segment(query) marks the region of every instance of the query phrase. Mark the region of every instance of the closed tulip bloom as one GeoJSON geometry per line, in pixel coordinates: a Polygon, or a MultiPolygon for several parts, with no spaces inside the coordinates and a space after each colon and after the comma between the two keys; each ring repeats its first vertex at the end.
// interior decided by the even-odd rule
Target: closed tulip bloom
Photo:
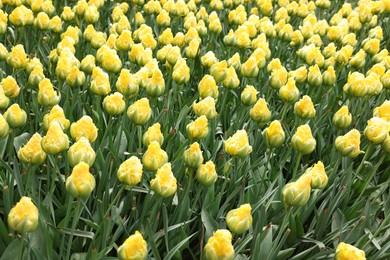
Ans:
{"type": "Polygon", "coordinates": [[[26,54],[23,45],[19,44],[12,48],[6,59],[8,64],[9,65],[14,68],[17,69],[26,67],[28,63],[27,55],[26,54]]]}
{"type": "Polygon", "coordinates": [[[238,77],[235,69],[233,68],[235,67],[230,67],[225,71],[227,71],[227,75],[225,79],[222,83],[222,85],[226,88],[231,89],[235,89],[239,87],[240,83],[240,81],[238,77]]]}
{"type": "Polygon", "coordinates": [[[91,145],[86,137],[83,136],[69,148],[68,152],[68,156],[69,164],[73,167],[80,163],[81,162],[87,163],[90,167],[92,166],[95,160],[96,156],[96,154],[91,145]]]}
{"type": "Polygon", "coordinates": [[[82,60],[80,66],[81,70],[89,74],[91,74],[93,70],[96,66],[95,62],[95,58],[94,56],[89,54],[90,55],[86,55],[82,60]]]}
{"type": "Polygon", "coordinates": [[[188,124],[186,128],[187,134],[190,139],[202,139],[206,137],[208,133],[208,121],[206,116],[204,115],[202,115],[194,121],[188,124]]]}
{"type": "Polygon", "coordinates": [[[316,147],[316,141],[312,135],[311,129],[309,125],[305,124],[298,127],[295,134],[293,136],[291,140],[291,143],[294,149],[298,151],[300,153],[306,155],[304,154],[309,154],[313,152],[316,147]]]}
{"type": "Polygon", "coordinates": [[[115,45],[116,48],[121,51],[130,51],[132,46],[134,45],[133,39],[132,38],[132,34],[130,30],[123,30],[116,40],[115,45]]]}
{"type": "Polygon", "coordinates": [[[19,94],[20,92],[20,88],[16,81],[12,76],[9,76],[1,80],[0,86],[1,86],[3,90],[5,95],[10,98],[16,98],[19,94]]]}
{"type": "Polygon", "coordinates": [[[302,66],[297,69],[288,73],[288,77],[292,77],[297,83],[302,83],[306,80],[307,76],[307,70],[305,66],[302,66]]]}
{"type": "Polygon", "coordinates": [[[50,112],[44,116],[43,121],[43,125],[45,130],[48,130],[51,123],[55,121],[58,121],[62,126],[64,130],[67,130],[68,129],[70,125],[70,121],[67,119],[66,118],[63,109],[58,105],[56,105],[52,108],[51,108],[50,112]]]}
{"type": "Polygon", "coordinates": [[[200,98],[203,99],[209,96],[215,99],[217,99],[219,94],[218,87],[215,80],[213,76],[206,74],[199,83],[198,86],[198,90],[200,98]]]}
{"type": "Polygon", "coordinates": [[[378,117],[374,117],[369,120],[368,119],[367,125],[364,131],[364,134],[367,139],[371,142],[375,144],[379,144],[383,142],[386,138],[387,137],[389,132],[390,132],[390,124],[384,119],[378,117]]]}
{"type": "Polygon", "coordinates": [[[285,139],[285,134],[281,125],[279,121],[275,120],[276,121],[271,122],[270,126],[263,131],[263,136],[268,147],[279,147],[284,143],[285,139]]]}
{"type": "Polygon", "coordinates": [[[309,67],[309,71],[307,77],[308,82],[310,86],[318,87],[322,84],[322,80],[323,81],[321,72],[317,64],[313,66],[309,67]]]}
{"type": "Polygon", "coordinates": [[[161,145],[163,144],[164,138],[163,134],[161,132],[161,126],[159,123],[155,123],[150,127],[148,129],[143,135],[143,142],[144,146],[147,146],[154,141],[156,141],[161,145]]]}
{"type": "Polygon", "coordinates": [[[118,248],[118,255],[119,259],[124,260],[143,260],[147,258],[148,249],[147,248],[147,244],[143,237],[141,233],[137,231],[134,232],[136,233],[127,238],[123,244],[118,248]]]}
{"type": "Polygon", "coordinates": [[[238,52],[236,53],[229,59],[228,59],[227,63],[228,61],[228,66],[230,66],[234,67],[236,71],[239,71],[241,67],[241,61],[239,53],[238,52]]]}
{"type": "Polygon", "coordinates": [[[211,160],[203,164],[202,164],[197,168],[196,175],[196,179],[205,186],[207,187],[215,183],[218,177],[218,175],[216,172],[215,165],[211,160]]]}
{"type": "Polygon", "coordinates": [[[201,65],[206,68],[210,68],[212,65],[217,63],[218,61],[218,60],[215,55],[212,51],[210,51],[205,54],[205,55],[201,57],[201,65]]]}
{"type": "Polygon", "coordinates": [[[270,86],[275,89],[279,89],[283,86],[288,84],[288,74],[287,70],[283,67],[279,69],[277,69],[272,71],[269,81],[270,86]]]}
{"type": "Polygon", "coordinates": [[[89,172],[89,168],[90,168],[88,164],[83,162],[78,163],[73,169],[71,174],[66,180],[66,188],[67,190],[73,197],[78,198],[86,198],[91,194],[94,189],[96,184],[94,176],[89,172]]]}
{"type": "Polygon", "coordinates": [[[282,191],[282,199],[285,206],[286,207],[294,206],[299,207],[304,206],[308,201],[310,197],[311,187],[311,176],[307,175],[303,175],[295,182],[291,182],[285,185],[282,191]]]}
{"type": "Polygon", "coordinates": [[[335,145],[337,150],[344,156],[347,156],[351,158],[357,157],[357,156],[363,152],[360,149],[360,136],[361,136],[358,130],[354,129],[353,129],[346,134],[342,136],[338,136],[335,141],[335,145]]]}
{"type": "Polygon", "coordinates": [[[10,228],[20,233],[32,232],[36,229],[38,225],[39,215],[38,208],[34,204],[31,199],[31,198],[23,196],[19,201],[10,211],[8,215],[7,221],[10,228]]]}
{"type": "Polygon", "coordinates": [[[171,165],[170,163],[166,163],[160,167],[157,171],[155,178],[150,181],[150,185],[151,189],[159,195],[164,198],[170,197],[170,196],[174,195],[177,189],[177,181],[171,169],[171,165]]]}
{"type": "Polygon", "coordinates": [[[326,85],[331,86],[335,84],[336,80],[336,74],[333,66],[329,66],[326,71],[324,71],[322,75],[323,83],[326,85]]]}
{"type": "Polygon", "coordinates": [[[1,85],[0,86],[0,110],[6,109],[9,105],[10,101],[9,97],[6,96],[3,89],[1,85]]]}
{"type": "Polygon", "coordinates": [[[190,69],[187,65],[185,60],[183,58],[179,58],[175,65],[174,64],[172,75],[172,79],[178,84],[183,84],[188,82],[190,78],[190,69]]]}
{"type": "Polygon", "coordinates": [[[366,95],[368,91],[368,85],[369,85],[364,75],[358,72],[352,72],[354,73],[348,75],[348,80],[346,84],[344,85],[343,90],[347,94],[352,97],[362,97],[366,95]]]}
{"type": "Polygon", "coordinates": [[[80,71],[78,67],[77,66],[73,66],[75,67],[72,67],[68,74],[67,73],[66,80],[67,84],[72,87],[81,87],[85,82],[85,75],[83,71],[80,71]]]}
{"type": "Polygon", "coordinates": [[[153,97],[158,97],[163,95],[165,91],[165,81],[162,73],[159,69],[152,71],[152,77],[147,79],[145,88],[147,93],[147,94],[153,97]]]}
{"type": "Polygon", "coordinates": [[[32,71],[29,76],[28,81],[32,86],[37,87],[42,80],[45,79],[45,76],[43,72],[43,68],[36,66],[32,71]]]}
{"type": "Polygon", "coordinates": [[[374,55],[378,53],[380,49],[380,40],[378,39],[368,39],[365,41],[363,41],[363,50],[367,53],[371,55],[374,55]]]}
{"type": "Polygon", "coordinates": [[[357,68],[361,68],[365,66],[366,62],[366,52],[362,49],[360,49],[351,59],[349,63],[352,67],[357,68]]]}
{"type": "Polygon", "coordinates": [[[324,189],[326,186],[328,182],[328,177],[325,170],[324,164],[320,161],[319,161],[311,167],[306,170],[304,174],[306,174],[310,176],[311,178],[311,188],[314,189],[324,189]]]}
{"type": "Polygon", "coordinates": [[[205,97],[207,98],[203,99],[197,103],[195,102],[193,103],[192,108],[194,113],[199,117],[203,115],[204,115],[210,120],[216,117],[218,114],[215,107],[215,102],[214,98],[210,97],[205,97]]]}
{"type": "Polygon", "coordinates": [[[316,113],[316,111],[313,104],[311,99],[309,96],[305,95],[304,97],[294,104],[294,113],[299,117],[302,119],[311,119],[315,117],[316,113]]]}
{"type": "Polygon", "coordinates": [[[96,69],[97,71],[97,67],[93,69],[92,75],[91,86],[90,85],[91,90],[94,94],[102,96],[106,96],[111,90],[108,74],[102,71],[100,73],[96,73],[94,77],[94,73],[96,69]]]}
{"type": "Polygon", "coordinates": [[[258,63],[258,62],[255,57],[251,57],[241,65],[240,69],[243,76],[244,77],[249,78],[253,78],[257,76],[259,72],[258,63]]]}
{"type": "Polygon", "coordinates": [[[247,85],[246,86],[242,92],[241,93],[241,101],[244,105],[249,106],[251,106],[255,104],[257,100],[257,95],[258,91],[253,87],[255,86],[247,85]]]}
{"type": "Polygon", "coordinates": [[[93,143],[96,139],[98,135],[98,129],[90,116],[85,115],[76,122],[72,123],[70,129],[70,133],[73,139],[77,141],[82,137],[86,137],[89,141],[91,143],[93,143]]]}
{"type": "Polygon", "coordinates": [[[250,115],[251,119],[258,123],[264,123],[270,120],[271,116],[271,112],[268,107],[268,103],[262,98],[260,98],[253,107],[253,108],[250,109],[250,115]]]}
{"type": "Polygon", "coordinates": [[[347,244],[343,242],[341,242],[337,247],[335,256],[335,260],[351,260],[349,259],[358,260],[364,260],[366,259],[365,254],[366,253],[362,250],[349,244],[347,244]]]}
{"type": "Polygon", "coordinates": [[[30,139],[24,146],[20,148],[17,154],[18,158],[23,162],[32,164],[37,165],[41,164],[46,158],[46,154],[43,150],[41,146],[41,142],[42,138],[39,133],[35,133],[30,139]]]}
{"type": "Polygon", "coordinates": [[[27,114],[23,109],[22,110],[18,104],[13,104],[8,108],[4,114],[4,117],[8,124],[10,128],[16,128],[24,126],[27,120],[27,114]]]}
{"type": "Polygon", "coordinates": [[[279,94],[282,99],[283,100],[290,103],[294,102],[298,99],[299,95],[299,90],[296,86],[295,81],[291,76],[290,78],[288,78],[287,84],[284,85],[279,88],[279,94]]]}
{"type": "Polygon", "coordinates": [[[125,101],[123,100],[123,96],[121,93],[117,92],[114,93],[105,97],[103,101],[103,107],[106,112],[111,115],[118,115],[122,113],[125,109],[125,101]]]}
{"type": "Polygon", "coordinates": [[[22,5],[23,6],[19,6],[13,9],[9,16],[9,22],[13,25],[17,27],[22,27],[26,25],[27,23],[27,12],[26,7],[22,5]]]}
{"type": "Polygon", "coordinates": [[[352,117],[351,113],[349,113],[348,107],[344,105],[334,114],[332,121],[333,123],[337,128],[342,129],[349,127],[352,121],[352,117]]]}
{"type": "Polygon", "coordinates": [[[252,146],[249,145],[249,142],[247,132],[244,130],[238,130],[234,135],[230,137],[224,142],[225,152],[233,156],[244,157],[251,153],[252,151],[252,146]]]}
{"type": "Polygon", "coordinates": [[[248,230],[252,225],[252,221],[253,221],[251,213],[252,208],[250,204],[244,204],[239,207],[239,208],[231,210],[227,213],[226,219],[226,223],[228,227],[233,233],[237,234],[241,234],[248,230]]]}
{"type": "Polygon", "coordinates": [[[73,20],[75,15],[75,14],[70,7],[66,6],[63,8],[63,12],[61,13],[61,17],[63,20],[68,22],[73,20]]]}
{"type": "Polygon", "coordinates": [[[385,120],[389,123],[390,123],[390,100],[386,100],[381,106],[375,108],[373,112],[373,116],[381,118],[385,120]]]}
{"type": "Polygon", "coordinates": [[[142,158],[142,162],[146,169],[153,171],[155,171],[161,167],[163,165],[168,162],[168,157],[167,153],[163,150],[161,149],[160,144],[156,141],[152,141],[148,146],[148,147],[142,158]]]}
{"type": "Polygon", "coordinates": [[[49,16],[45,13],[43,12],[39,12],[35,18],[34,21],[34,27],[35,27],[41,30],[48,30],[50,27],[50,20],[49,16]]]}
{"type": "Polygon", "coordinates": [[[139,87],[138,81],[136,76],[130,73],[130,71],[126,69],[122,69],[116,83],[116,89],[125,96],[125,97],[130,98],[134,96],[138,93],[139,87]]]}
{"type": "Polygon", "coordinates": [[[224,229],[218,229],[218,230],[214,232],[213,236],[209,238],[205,246],[204,251],[207,260],[232,260],[234,257],[234,248],[232,242],[232,235],[228,230],[224,229]]]}
{"type": "Polygon", "coordinates": [[[137,157],[133,156],[129,158],[121,164],[117,172],[117,177],[119,181],[124,183],[128,185],[130,189],[131,188],[141,182],[143,170],[143,166],[141,162],[137,157]]]}
{"type": "Polygon", "coordinates": [[[151,115],[151,109],[149,104],[149,100],[147,98],[143,98],[139,100],[138,100],[130,106],[129,107],[127,111],[127,115],[132,122],[137,125],[143,125],[150,119],[151,115]]]}
{"type": "Polygon", "coordinates": [[[47,132],[45,136],[42,138],[41,143],[42,149],[48,154],[56,155],[68,149],[69,147],[69,139],[68,137],[63,131],[62,125],[57,121],[51,123],[47,132]]]}
{"type": "Polygon", "coordinates": [[[53,86],[49,79],[48,80],[47,78],[42,80],[39,84],[39,88],[38,95],[37,99],[39,104],[45,106],[51,106],[49,107],[56,105],[60,102],[61,98],[61,95],[57,92],[55,91],[53,86]]]}
{"type": "Polygon", "coordinates": [[[201,151],[199,143],[195,142],[193,142],[188,149],[184,151],[183,158],[185,165],[188,167],[196,169],[197,168],[202,164],[204,159],[203,158],[202,151],[201,151]]]}
{"type": "Polygon", "coordinates": [[[216,81],[216,82],[220,82],[224,81],[227,75],[227,61],[225,60],[213,64],[210,68],[210,72],[211,76],[213,76],[216,81]]]}

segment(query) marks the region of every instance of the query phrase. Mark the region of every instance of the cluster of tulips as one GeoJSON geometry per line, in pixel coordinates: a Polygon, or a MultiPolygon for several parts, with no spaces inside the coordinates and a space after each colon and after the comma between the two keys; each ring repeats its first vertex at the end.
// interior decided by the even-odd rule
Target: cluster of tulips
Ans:
{"type": "MultiPolygon", "coordinates": [[[[323,158],[316,158],[317,163],[307,169],[299,176],[301,158],[314,153],[318,145],[313,130],[323,114],[322,97],[333,96],[338,100],[328,121],[338,134],[333,145],[342,157],[356,158],[361,155],[361,132],[369,142],[363,162],[378,144],[381,154],[390,154],[390,101],[386,100],[390,87],[390,56],[381,24],[390,11],[390,0],[361,0],[356,3],[343,3],[338,10],[332,10],[331,1],[249,0],[188,0],[134,0],[128,1],[80,0],[68,6],[49,0],[2,0],[0,4],[0,64],[2,71],[0,86],[0,138],[12,143],[16,135],[28,131],[29,139],[16,151],[20,164],[41,167],[48,163],[48,157],[65,161],[72,169],[70,174],[61,172],[52,181],[63,182],[67,191],[76,201],[88,200],[98,183],[93,170],[97,153],[102,152],[101,139],[116,120],[129,129],[125,134],[128,144],[134,141],[133,129],[140,129],[142,142],[137,153],[122,161],[115,171],[122,188],[107,211],[116,203],[123,191],[142,185],[161,198],[174,198],[181,188],[172,160],[173,155],[164,151],[167,129],[177,123],[159,119],[159,103],[169,99],[180,103],[181,96],[193,95],[193,103],[187,104],[192,113],[181,139],[186,148],[180,157],[188,172],[206,189],[212,187],[221,179],[226,179],[231,168],[225,166],[223,175],[219,172],[221,161],[212,159],[204,141],[207,137],[218,138],[214,128],[222,128],[224,155],[242,163],[256,148],[249,140],[262,138],[268,152],[284,147],[292,148],[296,165],[281,190],[281,201],[288,212],[306,206],[314,189],[326,190],[329,180],[323,158]],[[50,48],[44,57],[30,46],[27,30],[33,30],[41,43],[50,48]],[[373,114],[363,130],[355,127],[367,113],[373,114]],[[278,59],[285,45],[290,47],[289,60],[278,59]],[[75,106],[83,106],[82,115],[73,120],[75,106]],[[223,117],[233,118],[235,112],[235,120],[225,124],[223,117]],[[109,27],[102,27],[103,19],[109,20],[109,27]],[[153,176],[145,182],[145,170],[153,176]],[[376,106],[372,111],[369,104],[374,98],[376,106]],[[104,117],[104,122],[106,129],[99,129],[104,117]],[[235,124],[241,129],[228,128],[235,124]],[[250,119],[245,122],[247,111],[250,119]],[[248,138],[254,128],[255,134],[248,138]]],[[[201,251],[207,259],[234,259],[235,251],[232,241],[252,228],[252,205],[236,201],[233,209],[227,212],[225,222],[227,229],[216,229],[201,251]]],[[[28,194],[22,194],[20,201],[7,213],[7,227],[21,234],[35,231],[41,214],[28,194]]],[[[132,234],[116,249],[119,259],[146,259],[150,251],[141,230],[132,234]]],[[[365,259],[365,252],[341,241],[335,252],[335,259],[365,259]]],[[[57,187],[48,183],[52,193],[57,187]]],[[[8,150],[10,163],[14,153],[8,150]]],[[[167,108],[165,113],[175,113],[167,108]]]]}

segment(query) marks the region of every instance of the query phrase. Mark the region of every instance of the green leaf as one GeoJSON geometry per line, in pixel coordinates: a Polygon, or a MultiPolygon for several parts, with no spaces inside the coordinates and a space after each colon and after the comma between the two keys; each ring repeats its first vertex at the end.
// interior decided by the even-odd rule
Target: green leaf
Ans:
{"type": "Polygon", "coordinates": [[[201,214],[202,223],[204,224],[206,230],[205,235],[206,242],[209,239],[218,228],[218,224],[215,220],[211,218],[210,214],[204,209],[202,209],[201,214]]]}

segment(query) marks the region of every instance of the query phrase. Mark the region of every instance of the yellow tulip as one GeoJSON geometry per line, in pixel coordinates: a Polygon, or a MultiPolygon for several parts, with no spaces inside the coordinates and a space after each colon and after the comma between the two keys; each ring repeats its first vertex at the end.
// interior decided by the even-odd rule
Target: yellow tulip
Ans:
{"type": "Polygon", "coordinates": [[[83,162],[78,163],[73,169],[71,174],[66,180],[66,188],[69,193],[74,197],[77,198],[82,197],[80,198],[85,198],[89,196],[92,192],[94,190],[95,186],[96,185],[94,176],[89,172],[89,168],[90,168],[88,164],[83,162]]]}
{"type": "Polygon", "coordinates": [[[170,163],[166,163],[160,167],[157,171],[155,178],[150,181],[150,185],[151,189],[159,195],[164,198],[170,197],[170,196],[174,195],[177,189],[177,181],[171,169],[171,165],[170,163]]]}
{"type": "Polygon", "coordinates": [[[128,185],[130,188],[136,185],[141,181],[142,177],[143,170],[143,166],[141,162],[137,157],[133,156],[129,158],[121,164],[117,172],[117,177],[119,181],[124,183],[128,185]]]}
{"type": "Polygon", "coordinates": [[[18,233],[33,232],[37,228],[39,219],[39,215],[38,208],[34,204],[31,199],[31,198],[23,196],[15,206],[11,210],[8,215],[7,221],[10,228],[18,232],[18,233]]]}

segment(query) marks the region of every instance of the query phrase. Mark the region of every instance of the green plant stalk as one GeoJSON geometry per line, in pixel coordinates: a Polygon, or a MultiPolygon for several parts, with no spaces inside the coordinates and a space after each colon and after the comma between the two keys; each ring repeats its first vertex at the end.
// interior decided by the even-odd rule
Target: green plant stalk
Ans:
{"type": "Polygon", "coordinates": [[[72,227],[70,237],[68,244],[67,252],[65,260],[66,259],[70,259],[71,248],[73,243],[73,238],[74,232],[78,222],[80,215],[80,210],[81,200],[79,197],[77,200],[75,212],[72,224],[72,227]]]}
{"type": "Polygon", "coordinates": [[[292,180],[295,180],[296,176],[300,163],[302,155],[302,153],[298,152],[298,153],[295,159],[296,160],[292,175],[292,180]]]}

